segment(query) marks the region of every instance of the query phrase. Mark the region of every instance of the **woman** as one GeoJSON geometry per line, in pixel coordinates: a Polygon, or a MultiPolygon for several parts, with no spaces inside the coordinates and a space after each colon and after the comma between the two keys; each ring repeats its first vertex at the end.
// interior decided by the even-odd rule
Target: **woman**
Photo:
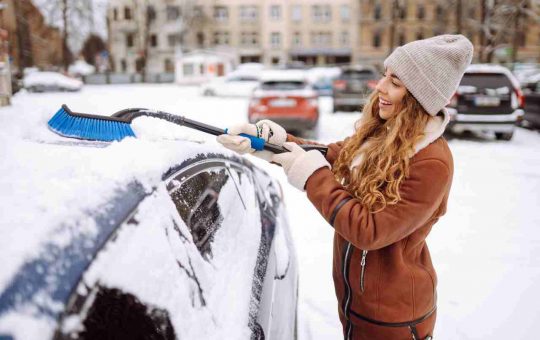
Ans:
{"type": "MultiPolygon", "coordinates": [[[[244,124],[231,128],[232,134],[245,133],[255,134],[273,143],[283,145],[289,152],[274,155],[267,152],[253,153],[283,166],[291,184],[307,193],[307,197],[335,230],[333,274],[339,309],[345,339],[432,339],[436,315],[436,276],[425,239],[438,219],[445,213],[453,174],[453,163],[450,150],[442,135],[449,118],[444,108],[454,93],[472,56],[473,46],[463,35],[444,35],[409,43],[396,49],[384,62],[386,72],[372,94],[353,135],[342,142],[330,144],[326,158],[316,150],[307,152],[298,146],[307,142],[287,134],[283,128],[270,121],[261,121],[256,124],[244,124]]],[[[227,147],[241,153],[252,152],[248,140],[240,136],[222,135],[217,139],[227,147]]]]}

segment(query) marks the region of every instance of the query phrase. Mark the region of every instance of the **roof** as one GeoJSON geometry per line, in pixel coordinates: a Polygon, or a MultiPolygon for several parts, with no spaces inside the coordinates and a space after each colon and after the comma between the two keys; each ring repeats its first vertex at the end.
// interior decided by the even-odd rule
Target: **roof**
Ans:
{"type": "Polygon", "coordinates": [[[260,78],[262,82],[273,81],[297,81],[302,82],[306,81],[307,77],[306,72],[301,70],[268,70],[262,72],[260,78]]]}

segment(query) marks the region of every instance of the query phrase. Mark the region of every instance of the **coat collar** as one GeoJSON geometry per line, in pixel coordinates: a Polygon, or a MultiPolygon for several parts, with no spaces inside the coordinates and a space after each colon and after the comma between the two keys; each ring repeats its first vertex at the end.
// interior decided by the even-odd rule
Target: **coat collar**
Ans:
{"type": "MultiPolygon", "coordinates": [[[[431,117],[426,125],[423,138],[415,144],[415,149],[414,153],[410,156],[411,158],[419,152],[437,139],[442,136],[448,123],[449,123],[450,117],[449,113],[445,107],[441,111],[442,115],[440,114],[431,117]]],[[[351,169],[361,164],[363,159],[363,154],[359,153],[353,160],[350,167],[351,169]]]]}

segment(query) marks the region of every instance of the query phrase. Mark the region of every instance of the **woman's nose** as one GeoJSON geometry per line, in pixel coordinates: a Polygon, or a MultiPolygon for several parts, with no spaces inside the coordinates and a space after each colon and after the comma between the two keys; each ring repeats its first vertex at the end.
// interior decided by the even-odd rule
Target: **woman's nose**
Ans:
{"type": "Polygon", "coordinates": [[[385,88],[386,88],[385,83],[385,77],[382,77],[378,82],[375,87],[376,90],[383,93],[386,93],[385,88]]]}

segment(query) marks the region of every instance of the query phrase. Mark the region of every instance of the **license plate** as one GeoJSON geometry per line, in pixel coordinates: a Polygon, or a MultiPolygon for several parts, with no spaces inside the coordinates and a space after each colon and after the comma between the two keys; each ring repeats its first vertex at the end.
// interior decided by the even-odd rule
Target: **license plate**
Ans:
{"type": "Polygon", "coordinates": [[[274,107],[292,107],[296,106],[296,100],[292,99],[275,99],[270,101],[270,105],[274,107]]]}
{"type": "Polygon", "coordinates": [[[500,98],[496,97],[482,96],[477,96],[474,98],[474,102],[476,106],[498,106],[500,103],[500,98]]]}

